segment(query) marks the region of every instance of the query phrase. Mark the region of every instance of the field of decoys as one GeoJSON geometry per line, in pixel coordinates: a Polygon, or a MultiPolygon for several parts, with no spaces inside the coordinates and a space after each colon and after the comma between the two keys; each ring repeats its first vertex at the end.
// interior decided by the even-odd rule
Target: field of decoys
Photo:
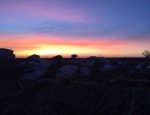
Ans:
{"type": "Polygon", "coordinates": [[[0,111],[0,115],[46,115],[50,114],[55,115],[92,115],[96,114],[117,115],[149,115],[150,113],[150,58],[107,58],[98,56],[92,56],[85,58],[78,58],[78,54],[73,54],[68,58],[64,58],[60,55],[55,56],[52,58],[40,58],[40,55],[34,54],[26,58],[15,58],[15,54],[13,54],[13,50],[8,49],[0,48],[0,111]]]}

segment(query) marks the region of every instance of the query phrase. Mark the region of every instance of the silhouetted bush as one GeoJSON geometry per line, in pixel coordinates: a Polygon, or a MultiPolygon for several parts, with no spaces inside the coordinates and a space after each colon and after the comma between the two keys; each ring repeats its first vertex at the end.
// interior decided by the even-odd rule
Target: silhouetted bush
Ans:
{"type": "Polygon", "coordinates": [[[145,50],[142,52],[142,56],[143,54],[146,58],[150,58],[150,51],[149,50],[145,50]]]}

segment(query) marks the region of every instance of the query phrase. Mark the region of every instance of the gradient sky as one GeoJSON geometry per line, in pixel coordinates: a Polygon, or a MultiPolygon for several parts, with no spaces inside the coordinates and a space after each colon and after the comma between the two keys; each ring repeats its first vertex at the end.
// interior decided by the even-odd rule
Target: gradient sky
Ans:
{"type": "Polygon", "coordinates": [[[0,48],[9,48],[13,50],[17,57],[28,56],[32,54],[37,54],[50,57],[59,54],[65,57],[75,53],[80,57],[90,56],[90,55],[94,56],[115,57],[141,57],[144,50],[150,50],[150,0],[0,0],[0,48]]]}

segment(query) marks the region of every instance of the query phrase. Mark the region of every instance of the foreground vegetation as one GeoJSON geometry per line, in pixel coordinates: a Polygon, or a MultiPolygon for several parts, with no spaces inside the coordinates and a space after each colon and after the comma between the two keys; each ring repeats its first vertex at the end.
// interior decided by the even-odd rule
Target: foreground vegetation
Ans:
{"type": "Polygon", "coordinates": [[[69,114],[76,115],[81,115],[85,114],[88,115],[97,114],[118,115],[122,114],[123,115],[134,115],[132,114],[139,115],[147,115],[149,114],[150,94],[149,87],[149,83],[137,83],[139,82],[131,83],[126,83],[128,82],[120,83],[105,83],[101,84],[94,82],[79,81],[75,80],[67,79],[63,79],[58,81],[55,85],[53,85],[49,83],[41,84],[37,84],[33,87],[32,88],[28,88],[26,91],[13,93],[5,95],[1,95],[0,99],[1,103],[1,107],[2,115],[8,115],[6,114],[13,115],[43,115],[41,114],[65,115],[69,114]]]}
{"type": "MultiPolygon", "coordinates": [[[[25,90],[20,87],[17,81],[18,77],[19,77],[26,67],[9,67],[5,68],[1,68],[2,75],[0,79],[1,83],[0,102],[0,115],[51,115],[85,115],[94,115],[98,114],[113,115],[150,115],[150,84],[149,79],[144,81],[137,79],[145,78],[147,75],[147,71],[138,72],[134,74],[125,73],[122,71],[100,72],[96,71],[92,72],[89,76],[85,78],[81,78],[77,76],[71,78],[65,77],[67,78],[58,79],[54,82],[50,82],[46,80],[45,81],[30,83],[32,85],[24,85],[25,90]],[[112,81],[111,82],[112,78],[116,78],[116,75],[123,75],[129,78],[135,79],[132,81],[112,81]]],[[[60,67],[56,67],[52,66],[54,67],[50,67],[46,74],[41,79],[54,79],[54,72],[60,67]]]]}

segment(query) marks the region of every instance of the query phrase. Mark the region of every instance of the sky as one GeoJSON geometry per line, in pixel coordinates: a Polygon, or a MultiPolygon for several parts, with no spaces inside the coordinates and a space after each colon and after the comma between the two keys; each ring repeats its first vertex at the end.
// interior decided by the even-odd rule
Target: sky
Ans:
{"type": "Polygon", "coordinates": [[[79,58],[80,57],[98,56],[107,57],[142,57],[142,52],[145,50],[150,50],[150,0],[0,0],[0,48],[6,48],[14,50],[16,57],[26,57],[33,54],[37,54],[42,56],[51,57],[57,55],[61,55],[64,57],[68,57],[73,54],[77,54],[79,58]]]}

